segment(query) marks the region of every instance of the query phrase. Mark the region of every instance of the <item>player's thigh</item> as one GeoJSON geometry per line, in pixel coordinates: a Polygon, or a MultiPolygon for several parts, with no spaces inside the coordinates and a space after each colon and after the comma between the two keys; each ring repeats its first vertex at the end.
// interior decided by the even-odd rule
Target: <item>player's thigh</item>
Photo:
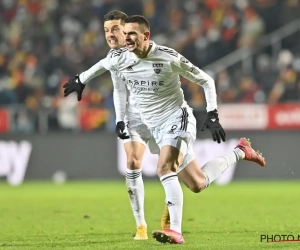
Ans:
{"type": "Polygon", "coordinates": [[[202,170],[195,159],[194,159],[190,162],[183,168],[177,173],[179,179],[192,191],[196,193],[197,193],[205,189],[206,185],[206,181],[205,176],[202,170]]]}
{"type": "Polygon", "coordinates": [[[165,145],[161,148],[158,161],[157,172],[158,176],[161,177],[161,176],[172,172],[176,172],[183,159],[183,155],[180,150],[176,147],[169,145],[165,145]]]}
{"type": "Polygon", "coordinates": [[[146,125],[142,123],[143,122],[139,119],[137,120],[128,121],[127,120],[126,125],[124,132],[125,132],[128,134],[130,138],[125,140],[124,139],[124,143],[131,141],[137,141],[145,145],[147,145],[148,142],[151,137],[152,136],[150,131],[146,125]]]}

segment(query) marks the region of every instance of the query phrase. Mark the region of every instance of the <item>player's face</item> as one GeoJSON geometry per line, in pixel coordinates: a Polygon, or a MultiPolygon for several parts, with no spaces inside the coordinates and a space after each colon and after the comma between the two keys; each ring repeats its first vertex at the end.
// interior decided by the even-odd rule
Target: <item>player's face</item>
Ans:
{"type": "Polygon", "coordinates": [[[105,35],[107,43],[111,49],[118,49],[125,46],[125,37],[123,33],[124,26],[121,24],[121,20],[112,20],[104,22],[104,27],[105,35]]]}
{"type": "Polygon", "coordinates": [[[148,32],[143,33],[138,23],[125,23],[124,28],[124,32],[126,40],[126,46],[128,50],[128,51],[132,52],[137,51],[141,51],[144,47],[146,42],[147,42],[150,33],[148,32]]]}

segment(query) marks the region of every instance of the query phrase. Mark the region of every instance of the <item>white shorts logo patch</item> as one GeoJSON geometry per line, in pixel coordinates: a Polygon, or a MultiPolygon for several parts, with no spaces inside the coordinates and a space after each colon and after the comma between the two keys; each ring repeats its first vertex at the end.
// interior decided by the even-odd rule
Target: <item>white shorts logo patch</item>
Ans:
{"type": "Polygon", "coordinates": [[[169,134],[175,134],[175,130],[177,129],[177,125],[172,125],[171,129],[166,133],[169,134]]]}

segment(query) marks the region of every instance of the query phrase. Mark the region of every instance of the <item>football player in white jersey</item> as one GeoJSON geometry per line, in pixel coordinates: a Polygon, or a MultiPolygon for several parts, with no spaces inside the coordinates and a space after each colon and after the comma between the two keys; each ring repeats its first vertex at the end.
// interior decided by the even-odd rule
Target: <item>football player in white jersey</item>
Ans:
{"type": "MultiPolygon", "coordinates": [[[[157,45],[149,40],[150,36],[150,29],[148,21],[143,16],[130,16],[125,21],[124,33],[126,37],[126,49],[121,49],[112,53],[75,79],[70,79],[65,86],[65,96],[75,91],[80,91],[78,83],[83,84],[94,77],[108,70],[116,72],[125,82],[119,86],[118,91],[126,92],[125,83],[129,90],[136,107],[140,112],[143,123],[147,125],[160,149],[160,153],[157,171],[166,194],[166,200],[170,216],[170,228],[154,231],[152,236],[162,243],[168,242],[179,244],[184,242],[181,232],[183,197],[178,177],[191,189],[198,192],[204,189],[231,165],[236,162],[243,159],[255,162],[262,166],[266,165],[264,158],[253,150],[248,140],[241,138],[236,148],[230,152],[207,163],[201,170],[194,159],[184,168],[178,170],[191,148],[196,136],[196,122],[191,110],[184,100],[183,94],[180,87],[179,74],[204,88],[207,104],[208,116],[202,130],[208,128],[211,132],[214,140],[220,142],[225,140],[225,133],[219,122],[217,108],[215,87],[213,79],[172,49],[157,45]]],[[[120,118],[125,112],[125,98],[116,110],[120,118]]]]}
{"type": "MultiPolygon", "coordinates": [[[[123,80],[118,78],[111,70],[111,75],[114,86],[114,93],[113,91],[115,109],[120,110],[120,106],[123,106],[127,102],[126,110],[121,114],[116,112],[116,132],[119,138],[123,140],[127,159],[126,180],[126,184],[129,196],[131,206],[136,223],[136,233],[134,237],[135,240],[148,240],[147,230],[147,226],[144,214],[144,185],[141,170],[141,165],[146,146],[151,136],[151,134],[147,126],[142,123],[138,110],[134,107],[132,99],[128,92],[118,91],[120,84],[124,85],[123,80]],[[120,101],[124,101],[124,103],[120,103],[120,101]],[[119,80],[121,83],[117,84],[119,80]]],[[[108,53],[113,53],[113,50],[125,47],[125,38],[123,32],[124,23],[127,16],[126,14],[120,11],[112,11],[105,15],[103,21],[106,40],[112,50],[108,53]]]]}

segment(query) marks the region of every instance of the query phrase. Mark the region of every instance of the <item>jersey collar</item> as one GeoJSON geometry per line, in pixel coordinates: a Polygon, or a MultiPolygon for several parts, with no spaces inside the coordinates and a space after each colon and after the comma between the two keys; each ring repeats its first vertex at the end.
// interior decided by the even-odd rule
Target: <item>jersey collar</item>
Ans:
{"type": "Polygon", "coordinates": [[[150,45],[152,45],[152,46],[147,56],[148,57],[153,53],[156,51],[157,47],[156,43],[154,41],[150,40],[150,45]]]}

